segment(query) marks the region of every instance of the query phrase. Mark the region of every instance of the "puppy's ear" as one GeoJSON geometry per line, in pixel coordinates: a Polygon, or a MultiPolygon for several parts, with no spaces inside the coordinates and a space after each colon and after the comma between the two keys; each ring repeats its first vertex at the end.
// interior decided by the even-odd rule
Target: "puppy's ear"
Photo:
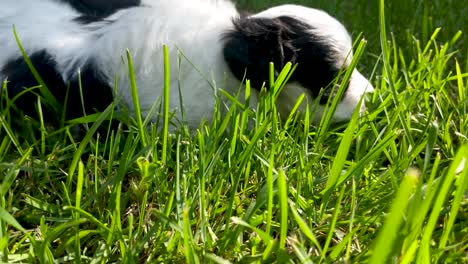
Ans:
{"type": "Polygon", "coordinates": [[[290,23],[285,22],[286,17],[270,18],[241,17],[233,20],[234,29],[226,33],[224,37],[224,45],[223,52],[224,58],[234,76],[240,80],[249,79],[254,88],[260,89],[263,83],[267,83],[269,79],[269,63],[273,61],[275,68],[275,72],[279,72],[287,62],[296,62],[296,55],[297,51],[294,47],[292,40],[296,37],[294,29],[290,27],[290,23]]]}

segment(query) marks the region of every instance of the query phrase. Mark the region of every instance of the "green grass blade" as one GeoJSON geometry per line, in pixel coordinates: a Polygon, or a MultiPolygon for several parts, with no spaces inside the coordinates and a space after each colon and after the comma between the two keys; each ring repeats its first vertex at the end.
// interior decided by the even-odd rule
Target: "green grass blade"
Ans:
{"type": "Polygon", "coordinates": [[[83,152],[94,134],[105,120],[112,114],[114,106],[115,105],[111,104],[100,114],[80,143],[78,148],[74,155],[68,171],[66,186],[70,193],[71,189],[72,178],[74,174],[79,161],[83,152]]]}
{"type": "Polygon", "coordinates": [[[4,222],[18,230],[24,233],[28,232],[23,228],[11,214],[7,212],[4,208],[0,207],[0,219],[4,222]]]}
{"type": "MultiPolygon", "coordinates": [[[[84,169],[84,165],[80,160],[78,167],[77,182],[76,190],[75,207],[80,209],[81,205],[81,200],[83,188],[84,169]]],[[[76,229],[75,244],[75,262],[77,263],[81,263],[81,250],[80,235],[80,231],[77,225],[76,229]]],[[[77,221],[80,217],[79,213],[75,213],[75,218],[77,221]]]]}
{"type": "Polygon", "coordinates": [[[455,222],[457,220],[458,212],[461,212],[460,208],[465,197],[465,193],[468,189],[468,165],[466,164],[468,161],[468,144],[458,151],[465,154],[456,169],[462,168],[460,172],[454,171],[458,175],[455,184],[456,188],[453,200],[451,203],[451,208],[448,219],[446,222],[444,230],[439,243],[439,249],[443,250],[446,246],[448,242],[449,237],[454,230],[452,230],[455,222]]]}
{"type": "Polygon", "coordinates": [[[331,220],[330,225],[325,243],[323,247],[323,251],[321,255],[320,262],[321,264],[324,260],[327,255],[328,248],[329,249],[332,238],[336,231],[335,232],[336,223],[337,223],[340,211],[340,206],[342,199],[343,199],[346,187],[347,186],[343,185],[340,192],[339,196],[337,200],[334,208],[334,212],[331,220]]]}
{"type": "Polygon", "coordinates": [[[0,185],[0,196],[5,196],[11,187],[13,183],[16,179],[19,173],[19,167],[25,163],[30,156],[33,149],[29,147],[19,161],[17,161],[15,168],[11,169],[7,172],[0,185]]]}
{"type": "Polygon", "coordinates": [[[273,239],[269,234],[253,226],[241,219],[236,217],[232,217],[231,220],[233,224],[239,225],[247,228],[252,230],[262,239],[265,244],[269,244],[273,239]]]}
{"type": "Polygon", "coordinates": [[[143,125],[142,116],[140,105],[136,80],[133,63],[130,52],[127,48],[126,52],[128,67],[131,93],[133,101],[133,105],[136,119],[137,119],[137,124],[139,131],[140,138],[142,146],[145,147],[147,144],[147,134],[145,129],[143,125]]]}
{"type": "Polygon", "coordinates": [[[188,264],[194,264],[199,263],[198,258],[195,254],[194,250],[192,245],[193,245],[192,237],[190,220],[188,216],[189,212],[189,207],[184,207],[183,212],[183,216],[182,220],[183,222],[183,236],[186,260],[188,264]]]}
{"type": "MultiPolygon", "coordinates": [[[[438,191],[433,204],[431,213],[428,220],[421,238],[420,246],[417,257],[418,261],[427,261],[431,259],[430,254],[431,256],[430,250],[432,244],[431,242],[433,233],[436,227],[439,216],[443,207],[444,203],[448,196],[454,180],[456,176],[457,169],[464,160],[466,160],[468,156],[468,145],[463,145],[459,150],[456,155],[447,172],[443,178],[439,189],[433,191],[438,191]]],[[[442,238],[444,240],[446,239],[443,237],[447,235],[445,233],[442,238]]],[[[458,204],[451,204],[456,207],[458,204]]]]}
{"type": "Polygon", "coordinates": [[[13,32],[16,42],[25,62],[34,77],[39,84],[39,88],[41,93],[44,97],[47,103],[48,102],[52,107],[52,108],[57,115],[57,116],[61,116],[62,110],[62,108],[57,100],[54,96],[50,91],[38,72],[27,55],[25,50],[23,47],[16,31],[16,27],[14,25],[13,27],[13,32]]]}
{"type": "Polygon", "coordinates": [[[286,241],[288,233],[288,189],[286,177],[285,173],[280,169],[278,172],[277,182],[278,194],[280,214],[280,239],[279,243],[280,249],[284,250],[286,246],[286,241]]]}
{"type": "Polygon", "coordinates": [[[396,240],[405,216],[405,212],[408,205],[410,196],[413,194],[418,181],[418,172],[412,169],[410,169],[402,180],[400,186],[392,203],[390,211],[387,216],[384,224],[380,231],[374,244],[369,263],[374,264],[387,263],[390,255],[393,251],[394,247],[397,242],[396,240]]]}
{"type": "Polygon", "coordinates": [[[266,233],[270,235],[271,233],[271,227],[273,216],[273,209],[274,187],[274,178],[273,174],[275,161],[275,146],[272,146],[272,148],[270,154],[269,166],[268,167],[266,183],[267,201],[267,211],[266,222],[267,220],[266,227],[266,233]]]}
{"type": "Polygon", "coordinates": [[[315,140],[317,142],[316,147],[316,152],[321,145],[321,142],[325,139],[324,135],[328,132],[331,124],[333,116],[347,89],[346,88],[348,85],[353,71],[356,67],[358,62],[363,54],[367,43],[365,40],[361,39],[356,49],[355,53],[351,62],[347,69],[344,73],[343,78],[338,88],[336,88],[335,82],[341,81],[337,78],[335,79],[337,80],[329,85],[335,85],[333,92],[337,91],[335,97],[331,98],[331,104],[328,102],[320,122],[317,134],[315,140]]]}
{"type": "MultiPolygon", "coordinates": [[[[359,111],[362,100],[361,99],[353,114],[349,123],[345,131],[342,139],[333,162],[330,174],[328,178],[327,183],[325,188],[322,192],[324,196],[323,195],[322,201],[322,205],[326,206],[328,202],[330,194],[338,181],[341,175],[350,149],[353,142],[353,138],[358,122],[359,118],[359,111]]],[[[325,207],[322,207],[322,215],[325,207]]]]}
{"type": "Polygon", "coordinates": [[[107,232],[112,232],[111,229],[108,228],[106,224],[102,223],[99,219],[95,217],[91,214],[87,212],[80,208],[78,208],[71,206],[65,206],[63,209],[67,211],[72,211],[80,214],[81,217],[84,217],[89,220],[100,228],[107,232]]]}
{"type": "Polygon", "coordinates": [[[291,200],[289,204],[292,213],[297,224],[300,229],[308,239],[310,239],[317,248],[319,251],[321,255],[322,253],[322,249],[320,244],[315,236],[313,232],[305,221],[306,220],[302,219],[297,210],[292,204],[291,200]]]}
{"type": "Polygon", "coordinates": [[[161,158],[163,163],[167,162],[168,143],[169,128],[169,124],[170,92],[170,68],[169,53],[168,48],[165,44],[163,47],[164,65],[164,97],[163,101],[164,105],[163,112],[164,110],[164,117],[163,136],[163,140],[162,157],[161,158]]]}

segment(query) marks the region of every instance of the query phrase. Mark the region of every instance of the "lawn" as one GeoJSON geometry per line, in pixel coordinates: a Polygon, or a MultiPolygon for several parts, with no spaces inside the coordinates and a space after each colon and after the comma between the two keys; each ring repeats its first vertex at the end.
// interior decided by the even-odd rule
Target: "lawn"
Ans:
{"type": "MultiPolygon", "coordinates": [[[[224,116],[215,108],[215,121],[202,124],[194,134],[183,126],[172,134],[153,124],[144,130],[137,120],[115,115],[120,123],[108,129],[105,121],[115,114],[112,105],[99,115],[78,120],[85,123],[83,137],[75,138],[71,123],[51,131],[43,126],[41,120],[24,119],[20,124],[26,131],[36,125],[43,128],[19,135],[5,108],[6,100],[2,99],[0,117],[0,262],[11,263],[157,263],[261,263],[265,262],[316,263],[468,263],[468,75],[468,44],[465,30],[468,23],[468,8],[464,1],[438,0],[387,1],[383,7],[378,1],[310,0],[290,0],[326,10],[344,23],[356,41],[356,62],[377,90],[366,99],[367,112],[360,117],[356,112],[348,124],[331,125],[326,115],[318,126],[306,126],[310,115],[294,113],[281,123],[273,105],[275,93],[281,88],[282,78],[278,78],[275,88],[266,93],[255,111],[243,111],[243,104],[234,104],[224,116]]],[[[253,11],[286,1],[239,1],[240,5],[253,11]]]]}

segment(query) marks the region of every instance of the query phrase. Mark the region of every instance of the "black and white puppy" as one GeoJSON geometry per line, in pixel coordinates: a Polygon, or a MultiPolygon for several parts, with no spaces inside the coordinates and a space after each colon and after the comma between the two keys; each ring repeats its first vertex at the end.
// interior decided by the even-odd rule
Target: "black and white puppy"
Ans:
{"type": "MultiPolygon", "coordinates": [[[[181,101],[185,110],[185,120],[191,128],[196,128],[202,119],[210,120],[213,114],[215,86],[236,94],[244,79],[250,79],[254,89],[251,100],[256,101],[261,87],[268,79],[268,63],[273,62],[277,73],[288,62],[297,63],[298,67],[278,99],[277,104],[280,114],[287,115],[301,94],[305,94],[309,104],[336,78],[340,71],[348,67],[352,59],[352,40],[343,25],[323,11],[296,5],[284,5],[271,8],[257,14],[245,16],[239,14],[233,3],[225,0],[66,0],[2,0],[0,4],[0,80],[7,80],[8,96],[13,97],[28,87],[38,85],[21,55],[12,32],[14,24],[20,40],[33,64],[55,97],[63,102],[68,88],[67,117],[72,118],[83,114],[78,78],[80,75],[86,113],[103,109],[118,95],[130,110],[133,106],[125,55],[127,48],[132,54],[141,107],[144,116],[162,95],[163,85],[163,45],[168,44],[171,63],[171,82],[170,107],[177,117],[181,117],[181,101]],[[116,75],[118,80],[116,95],[113,90],[116,75]]],[[[343,121],[349,119],[363,94],[373,90],[372,85],[355,69],[345,94],[334,115],[334,121],[343,121]]],[[[27,94],[18,99],[18,106],[27,113],[33,113],[37,95],[27,94]]],[[[326,102],[331,95],[325,91],[320,102],[326,102]]],[[[320,107],[313,119],[318,120],[322,112],[320,107]]]]}

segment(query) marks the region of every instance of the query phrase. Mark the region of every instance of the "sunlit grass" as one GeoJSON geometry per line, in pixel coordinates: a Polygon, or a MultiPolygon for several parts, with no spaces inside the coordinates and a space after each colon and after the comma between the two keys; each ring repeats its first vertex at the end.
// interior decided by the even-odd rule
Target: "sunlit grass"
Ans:
{"type": "MultiPolygon", "coordinates": [[[[133,117],[120,113],[112,104],[100,114],[76,119],[53,131],[37,120],[38,138],[32,133],[18,133],[9,113],[11,102],[2,95],[0,118],[0,257],[4,263],[66,262],[101,263],[117,262],[132,263],[178,262],[187,263],[287,262],[312,263],[347,262],[393,263],[467,262],[468,245],[468,165],[468,79],[466,55],[456,50],[463,40],[456,25],[450,28],[454,33],[448,39],[441,36],[441,30],[428,26],[428,38],[408,37],[403,39],[389,33],[398,26],[383,17],[384,8],[374,10],[381,34],[374,39],[357,43],[354,63],[376,71],[373,82],[377,90],[367,100],[367,113],[361,116],[356,112],[347,125],[330,125],[330,116],[325,116],[318,127],[308,126],[310,114],[294,113],[282,119],[276,114],[274,101],[294,66],[289,63],[261,98],[258,109],[248,110],[250,87],[247,82],[245,98],[220,92],[220,96],[232,101],[230,109],[221,114],[222,103],[217,104],[213,122],[201,124],[198,130],[188,133],[188,128],[181,127],[170,133],[167,99],[156,102],[154,108],[160,110],[164,119],[160,124],[147,124],[137,106],[133,117]],[[76,140],[70,132],[77,123],[89,123],[85,135],[76,140]],[[376,41],[379,49],[373,61],[364,56],[376,41]],[[110,129],[105,122],[113,118],[121,123],[110,129]]],[[[130,76],[134,73],[129,52],[127,58],[130,76]]],[[[177,91],[166,83],[164,94],[177,91]]],[[[357,24],[365,23],[361,17],[355,17],[357,24]]],[[[135,95],[139,87],[131,85],[135,95]]],[[[328,107],[333,111],[335,100],[328,107]]]]}

